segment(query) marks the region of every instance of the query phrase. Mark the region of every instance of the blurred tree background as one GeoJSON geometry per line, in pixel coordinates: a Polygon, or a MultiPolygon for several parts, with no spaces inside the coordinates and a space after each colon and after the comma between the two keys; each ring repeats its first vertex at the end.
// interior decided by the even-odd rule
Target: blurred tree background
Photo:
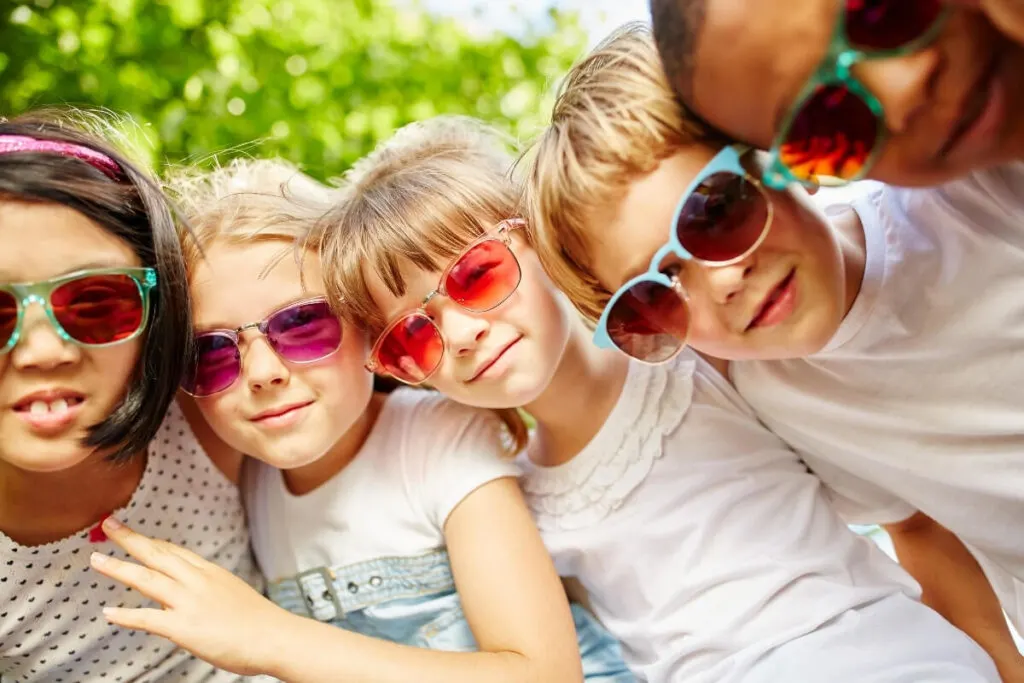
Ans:
{"type": "Polygon", "coordinates": [[[444,112],[476,115],[521,138],[532,136],[549,110],[552,87],[587,44],[576,16],[552,11],[546,19],[515,38],[500,32],[475,33],[454,18],[438,16],[408,0],[30,0],[0,0],[0,115],[9,116],[43,105],[64,104],[96,106],[130,114],[142,128],[126,131],[140,135],[155,164],[203,159],[214,152],[259,140],[244,153],[285,156],[320,178],[336,175],[402,124],[444,112]]]}

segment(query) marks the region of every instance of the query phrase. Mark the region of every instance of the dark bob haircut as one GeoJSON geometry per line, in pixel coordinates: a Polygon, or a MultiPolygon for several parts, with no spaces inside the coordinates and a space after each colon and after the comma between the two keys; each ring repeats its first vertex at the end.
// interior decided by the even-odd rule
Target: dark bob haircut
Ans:
{"type": "Polygon", "coordinates": [[[190,350],[192,334],[190,302],[183,260],[175,227],[175,215],[157,182],[91,129],[104,126],[102,120],[82,113],[45,111],[0,121],[0,135],[14,135],[71,143],[96,150],[113,160],[122,170],[116,181],[84,160],[54,153],[24,152],[0,154],[0,199],[56,203],[79,212],[128,244],[145,266],[156,268],[158,276],[141,354],[132,382],[120,403],[104,421],[91,427],[85,445],[111,452],[110,460],[123,461],[143,451],[155,436],[176,393],[190,350]]]}

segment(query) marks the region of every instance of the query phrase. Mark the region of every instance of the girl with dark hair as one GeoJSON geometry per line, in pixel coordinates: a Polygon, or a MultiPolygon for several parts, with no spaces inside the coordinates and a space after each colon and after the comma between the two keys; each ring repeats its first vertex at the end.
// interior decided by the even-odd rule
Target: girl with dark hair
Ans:
{"type": "Polygon", "coordinates": [[[138,595],[89,570],[90,551],[118,552],[101,531],[100,522],[111,514],[192,550],[259,587],[259,580],[250,557],[244,514],[235,485],[238,461],[175,397],[191,340],[188,288],[173,215],[158,185],[105,141],[63,118],[36,114],[0,123],[0,680],[66,683],[96,680],[206,682],[239,680],[236,675],[220,672],[164,640],[111,627],[101,615],[101,604],[145,605],[138,595]]]}

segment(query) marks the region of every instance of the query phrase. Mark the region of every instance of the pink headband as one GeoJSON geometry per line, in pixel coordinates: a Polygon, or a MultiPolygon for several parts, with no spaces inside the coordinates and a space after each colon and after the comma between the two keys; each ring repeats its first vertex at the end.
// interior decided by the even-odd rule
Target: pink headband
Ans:
{"type": "Polygon", "coordinates": [[[49,153],[77,158],[91,165],[115,180],[119,179],[121,172],[120,167],[109,157],[95,150],[78,144],[48,140],[41,140],[26,136],[14,135],[0,135],[0,155],[11,153],[49,153]]]}

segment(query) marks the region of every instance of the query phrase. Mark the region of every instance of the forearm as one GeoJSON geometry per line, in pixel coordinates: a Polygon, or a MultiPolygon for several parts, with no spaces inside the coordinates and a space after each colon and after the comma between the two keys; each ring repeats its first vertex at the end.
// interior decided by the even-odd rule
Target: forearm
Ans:
{"type": "Polygon", "coordinates": [[[517,652],[444,652],[402,645],[357,634],[334,626],[294,615],[289,623],[282,623],[280,634],[264,666],[265,672],[287,683],[408,683],[411,679],[421,683],[530,683],[583,681],[578,668],[566,669],[558,660],[565,660],[564,653],[553,653],[548,657],[531,658],[517,652]]]}
{"type": "Polygon", "coordinates": [[[1005,682],[1024,683],[1024,659],[1016,647],[997,597],[988,580],[974,557],[954,534],[926,517],[920,516],[923,521],[888,529],[901,564],[922,586],[922,600],[971,637],[992,656],[1005,682]]]}

